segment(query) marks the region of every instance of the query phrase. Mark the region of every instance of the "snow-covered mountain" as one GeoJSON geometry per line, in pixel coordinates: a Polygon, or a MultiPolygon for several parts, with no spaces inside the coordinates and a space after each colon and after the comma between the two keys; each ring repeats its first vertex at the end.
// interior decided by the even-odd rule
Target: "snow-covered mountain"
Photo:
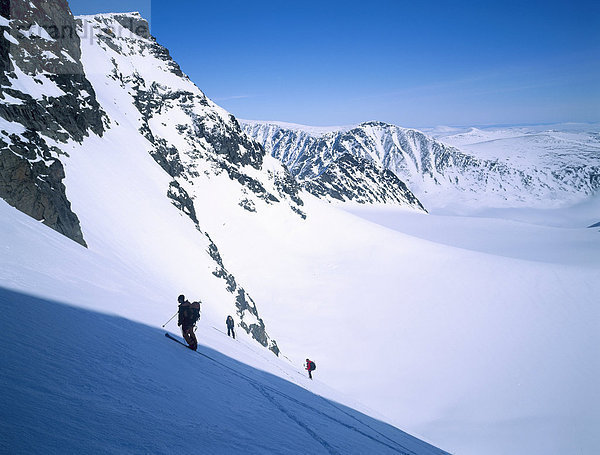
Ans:
{"type": "MultiPolygon", "coordinates": [[[[2,1],[0,42],[3,69],[1,93],[0,204],[0,326],[5,337],[0,346],[6,368],[0,369],[0,448],[1,452],[170,453],[188,451],[215,453],[367,453],[437,454],[443,452],[382,422],[388,422],[456,453],[475,454],[596,452],[599,446],[596,383],[600,368],[596,357],[600,256],[597,230],[584,228],[598,222],[597,205],[564,212],[519,212],[511,219],[435,216],[395,205],[340,209],[302,190],[284,166],[244,134],[233,117],[206,98],[147,31],[147,23],[136,13],[72,18],[64,1],[13,0],[9,9],[2,1]],[[160,328],[174,312],[179,293],[202,302],[198,355],[165,338],[160,328]],[[240,328],[236,342],[221,332],[230,313],[240,328]],[[318,364],[314,382],[307,379],[302,364],[307,356],[318,364]]],[[[354,158],[348,154],[314,192],[344,191],[342,176],[371,195],[385,187],[366,186],[362,171],[348,177],[354,158]]],[[[177,333],[174,321],[165,330],[177,333]]]]}
{"type": "MultiPolygon", "coordinates": [[[[202,253],[212,261],[215,275],[230,294],[229,300],[241,318],[243,327],[265,346],[278,353],[277,345],[267,334],[254,302],[229,272],[208,232],[203,230],[193,201],[215,191],[224,191],[223,199],[242,211],[258,212],[277,206],[300,218],[305,217],[295,181],[277,161],[265,155],[261,147],[243,134],[235,118],[211,102],[181,71],[179,67],[149,33],[148,23],[137,14],[118,14],[73,18],[66,2],[10,2],[11,9],[2,20],[3,80],[0,98],[1,196],[12,205],[86,246],[86,226],[80,226],[79,218],[84,210],[100,209],[72,185],[68,190],[63,183],[78,172],[69,170],[81,156],[93,163],[95,151],[104,155],[116,153],[114,166],[125,167],[128,156],[138,150],[151,156],[164,172],[168,182],[161,182],[130,203],[137,205],[153,191],[158,191],[188,218],[207,245],[202,253]],[[80,210],[73,210],[72,205],[80,202],[80,210]]],[[[107,199],[105,203],[114,210],[115,201],[107,186],[92,188],[90,180],[85,191],[107,199]]],[[[122,184],[127,185],[139,168],[125,168],[122,184]]],[[[113,186],[113,192],[118,186],[112,180],[95,183],[113,186]]],[[[118,222],[128,222],[121,213],[118,222]]],[[[116,172],[106,169],[115,178],[116,172]]]]}
{"type": "MultiPolygon", "coordinates": [[[[546,207],[578,202],[598,191],[600,187],[600,140],[597,132],[584,137],[551,132],[528,136],[524,142],[522,133],[516,143],[507,143],[505,149],[495,154],[486,153],[481,141],[491,142],[490,137],[475,139],[476,129],[469,132],[470,142],[465,142],[464,135],[445,135],[442,142],[414,129],[408,129],[380,122],[367,122],[352,127],[316,129],[312,127],[266,122],[243,121],[243,128],[249,135],[257,140],[274,156],[281,160],[301,182],[315,179],[340,157],[348,155],[360,160],[366,160],[391,171],[404,182],[426,207],[443,207],[458,203],[478,207],[502,207],[525,206],[546,207]],[[530,153],[532,143],[541,153],[530,153]]],[[[516,138],[514,133],[508,137],[516,138]]]]}
{"type": "Polygon", "coordinates": [[[196,354],[164,337],[155,320],[168,317],[160,313],[160,280],[148,280],[145,269],[134,271],[111,250],[87,250],[0,201],[0,242],[3,248],[10,248],[11,255],[0,255],[0,316],[2,368],[0,372],[0,452],[8,454],[39,453],[58,455],[68,453],[103,454],[141,453],[168,454],[187,452],[218,454],[304,453],[327,454],[407,454],[442,455],[446,453],[385,423],[339,403],[351,401],[317,381],[311,381],[290,363],[279,359],[240,332],[236,341],[223,334],[224,319],[214,319],[214,302],[206,301],[197,334],[201,344],[196,354]]]}
{"type": "MultiPolygon", "coordinates": [[[[1,278],[4,333],[13,333],[1,350],[11,344],[11,375],[2,375],[3,398],[1,451],[43,450],[58,454],[73,449],[97,454],[115,450],[140,451],[144,446],[157,454],[177,450],[181,434],[195,421],[188,421],[164,434],[164,417],[143,421],[153,436],[142,443],[118,417],[106,423],[111,430],[127,436],[92,442],[105,416],[122,412],[108,402],[124,392],[117,382],[130,380],[149,355],[161,359],[161,368],[187,375],[213,391],[213,395],[184,390],[164,409],[173,420],[177,409],[183,413],[190,398],[203,403],[200,418],[208,421],[221,412],[221,422],[234,412],[218,410],[216,405],[230,395],[247,393],[238,381],[244,369],[222,356],[219,365],[229,364],[230,375],[192,363],[184,368],[173,360],[189,354],[161,336],[154,349],[122,349],[126,334],[135,338],[144,332],[114,330],[122,320],[103,325],[102,318],[83,312],[73,318],[63,306],[27,295],[32,293],[59,302],[157,325],[174,310],[178,293],[202,302],[202,324],[206,330],[219,327],[229,313],[236,318],[241,351],[231,355],[298,383],[299,367],[276,357],[281,355],[277,342],[268,334],[257,305],[228,266],[235,257],[223,254],[213,239],[215,231],[229,224],[301,224],[307,217],[297,183],[286,169],[243,133],[234,117],[207,99],[149,33],[147,22],[136,13],[73,17],[65,1],[17,0],[0,4],[1,87],[0,92],[0,196],[14,208],[1,201],[3,250],[1,278]],[[34,405],[43,420],[62,410],[64,414],[25,439],[26,423],[34,405]],[[73,432],[73,413],[80,398],[95,403],[79,418],[86,430],[73,432]],[[18,378],[36,378],[44,375],[46,389],[33,405],[31,388],[18,378]],[[90,325],[75,343],[61,341],[66,332],[77,333],[83,325],[90,325]],[[9,327],[30,326],[25,344],[9,327]],[[9,315],[14,301],[33,310],[9,315]],[[79,244],[48,231],[36,219],[79,244]],[[40,348],[51,350],[49,356],[37,357],[40,348]],[[52,358],[58,369],[45,364],[44,358],[52,358]],[[98,360],[114,359],[97,370],[98,360]],[[80,376],[69,365],[86,370],[80,376]],[[78,376],[65,384],[64,375],[78,376]],[[44,334],[33,340],[33,330],[44,334]],[[24,219],[15,208],[33,218],[24,219]],[[231,387],[218,386],[225,379],[231,387]],[[59,402],[53,402],[60,387],[59,402]],[[105,392],[95,395],[97,386],[105,392]]],[[[394,453],[442,453],[438,449],[367,417],[364,422],[351,427],[346,420],[359,421],[360,413],[322,409],[322,397],[281,393],[286,388],[267,379],[249,381],[260,394],[241,403],[243,425],[231,434],[232,442],[212,441],[199,445],[209,450],[254,448],[295,454],[300,446],[335,453],[387,451],[394,453]],[[276,433],[268,439],[265,421],[284,434],[306,433],[312,442],[289,441],[276,433]],[[338,430],[319,431],[319,418],[328,426],[337,419],[338,430]],[[283,425],[275,425],[274,413],[290,417],[283,425]],[[313,416],[302,416],[313,400],[313,416]],[[271,394],[293,401],[282,403],[271,394]],[[268,416],[257,415],[257,410],[268,410],[268,416]],[[348,429],[356,438],[341,436],[348,429]]],[[[173,387],[165,371],[147,370],[136,405],[143,415],[158,407],[155,388],[173,387]]],[[[213,346],[223,352],[229,345],[219,335],[213,346]]],[[[211,334],[198,334],[205,349],[211,334]]],[[[254,239],[239,237],[243,243],[254,239]]]]}
{"type": "Polygon", "coordinates": [[[242,127],[247,134],[262,144],[264,148],[288,167],[290,171],[298,180],[302,187],[317,197],[330,201],[341,202],[353,202],[363,204],[387,204],[405,206],[420,210],[425,210],[420,201],[398,176],[379,162],[366,155],[339,148],[336,136],[340,131],[331,132],[331,128],[314,128],[282,123],[263,123],[242,120],[242,127]],[[322,142],[321,137],[332,138],[322,142]]]}
{"type": "MultiPolygon", "coordinates": [[[[522,127],[507,127],[469,128],[464,131],[433,132],[434,136],[439,140],[485,159],[509,162],[518,167],[529,168],[535,165],[550,169],[571,166],[574,173],[579,169],[588,170],[588,176],[579,176],[583,180],[588,179],[589,187],[584,187],[582,196],[598,188],[599,175],[597,170],[600,153],[600,124],[558,124],[522,127]]],[[[573,183],[577,185],[577,178],[575,174],[573,183]]],[[[556,178],[564,174],[558,173],[556,178]]]]}

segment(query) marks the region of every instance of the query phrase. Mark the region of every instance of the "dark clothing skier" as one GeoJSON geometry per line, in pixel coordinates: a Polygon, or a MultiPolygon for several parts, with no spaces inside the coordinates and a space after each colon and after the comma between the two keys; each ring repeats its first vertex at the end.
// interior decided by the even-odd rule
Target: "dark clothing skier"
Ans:
{"type": "Polygon", "coordinates": [[[232,336],[235,340],[234,324],[235,326],[233,318],[229,315],[226,320],[227,330],[227,334],[228,336],[232,336]]]}
{"type": "Polygon", "coordinates": [[[312,370],[313,372],[316,368],[316,364],[312,361],[307,358],[306,361],[305,368],[308,372],[309,378],[312,379],[312,370]]]}
{"type": "Polygon", "coordinates": [[[184,295],[180,295],[178,298],[179,305],[178,316],[178,325],[181,326],[182,334],[190,349],[197,350],[197,340],[194,332],[196,323],[200,317],[200,304],[197,302],[190,302],[186,300],[184,295]]]}

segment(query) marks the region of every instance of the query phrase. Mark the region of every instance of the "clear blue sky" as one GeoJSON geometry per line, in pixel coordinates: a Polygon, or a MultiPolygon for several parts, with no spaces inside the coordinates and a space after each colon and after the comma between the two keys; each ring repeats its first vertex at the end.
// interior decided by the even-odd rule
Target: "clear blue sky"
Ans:
{"type": "Polygon", "coordinates": [[[369,120],[380,120],[406,126],[464,125],[600,121],[600,1],[456,1],[434,2],[373,0],[369,1],[230,1],[222,2],[187,0],[69,0],[74,14],[137,10],[151,19],[152,33],[171,53],[191,79],[213,100],[240,118],[285,121],[315,125],[340,125],[369,120]]]}

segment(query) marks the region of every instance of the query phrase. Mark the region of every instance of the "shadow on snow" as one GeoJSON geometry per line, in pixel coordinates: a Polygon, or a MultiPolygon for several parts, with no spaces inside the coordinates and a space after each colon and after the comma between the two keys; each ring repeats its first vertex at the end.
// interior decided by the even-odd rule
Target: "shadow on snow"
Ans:
{"type": "Polygon", "coordinates": [[[2,368],[0,372],[0,451],[4,453],[183,453],[216,453],[339,454],[362,453],[439,454],[444,452],[389,425],[319,396],[283,379],[237,361],[205,346],[199,345],[199,355],[165,338],[162,330],[119,317],[87,310],[0,288],[0,316],[2,368]]]}

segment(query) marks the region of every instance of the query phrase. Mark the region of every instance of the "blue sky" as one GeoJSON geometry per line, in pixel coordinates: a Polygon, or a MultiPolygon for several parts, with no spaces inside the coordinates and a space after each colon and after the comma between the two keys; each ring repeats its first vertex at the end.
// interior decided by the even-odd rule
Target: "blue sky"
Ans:
{"type": "Polygon", "coordinates": [[[190,0],[167,1],[159,0],[69,0],[74,14],[137,10],[151,19],[151,30],[191,78],[208,96],[240,118],[285,121],[315,125],[342,125],[371,120],[381,120],[405,126],[468,125],[600,121],[600,3],[590,1],[518,1],[490,2],[478,1],[430,2],[373,0],[369,1],[240,1],[214,2],[190,0]]]}

